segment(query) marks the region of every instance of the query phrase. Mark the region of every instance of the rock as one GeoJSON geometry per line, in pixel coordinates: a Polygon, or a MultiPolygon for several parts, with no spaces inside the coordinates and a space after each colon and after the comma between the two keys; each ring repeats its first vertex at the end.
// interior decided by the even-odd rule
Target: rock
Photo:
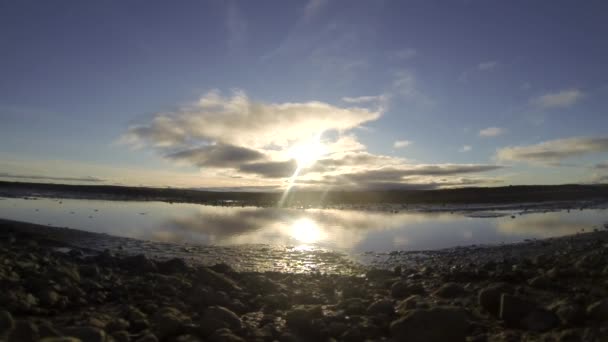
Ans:
{"type": "Polygon", "coordinates": [[[128,331],[122,330],[120,331],[116,331],[112,333],[111,334],[115,341],[118,342],[130,342],[131,340],[130,333],[129,335],[128,331]]]}
{"type": "Polygon", "coordinates": [[[120,261],[120,266],[128,270],[135,271],[140,273],[153,272],[157,272],[157,267],[155,261],[151,260],[146,256],[142,254],[138,254],[138,255],[126,257],[120,261]]]}
{"type": "Polygon", "coordinates": [[[419,342],[465,341],[469,324],[468,323],[466,312],[462,309],[450,307],[436,307],[431,309],[417,309],[409,311],[405,316],[391,323],[390,328],[391,335],[398,341],[419,342]]]}
{"type": "Polygon", "coordinates": [[[81,265],[79,268],[79,272],[83,277],[92,278],[99,276],[100,272],[98,267],[95,265],[81,265]]]}
{"type": "Polygon", "coordinates": [[[219,329],[227,328],[233,331],[239,331],[242,327],[242,321],[235,313],[224,307],[218,306],[211,306],[206,309],[203,314],[200,323],[200,329],[205,336],[211,335],[214,332],[219,329]]]}
{"type": "Polygon", "coordinates": [[[295,307],[286,314],[286,318],[287,326],[293,330],[297,332],[304,333],[310,333],[313,328],[313,320],[318,319],[323,317],[323,313],[321,307],[322,306],[314,305],[308,306],[302,305],[295,307]]]}
{"type": "Polygon", "coordinates": [[[157,337],[162,340],[170,336],[177,335],[183,332],[184,326],[190,321],[178,309],[171,307],[166,307],[161,309],[153,316],[152,321],[152,329],[157,337]]]}
{"type": "Polygon", "coordinates": [[[539,275],[539,276],[533,278],[528,281],[529,285],[532,287],[540,289],[547,289],[553,286],[553,281],[547,276],[543,275],[539,275]]]}
{"type": "Polygon", "coordinates": [[[366,303],[363,299],[359,298],[348,298],[339,303],[338,306],[339,309],[344,310],[345,315],[360,315],[366,312],[366,303]]]}
{"type": "Polygon", "coordinates": [[[106,334],[104,330],[98,328],[92,327],[72,327],[63,330],[63,332],[66,336],[75,337],[83,341],[90,342],[106,342],[106,334]]]}
{"type": "Polygon", "coordinates": [[[70,265],[57,265],[49,269],[50,275],[53,279],[61,280],[62,278],[66,278],[76,283],[80,283],[81,278],[79,273],[77,269],[70,265]]]}
{"type": "Polygon", "coordinates": [[[557,316],[552,312],[544,309],[535,309],[526,315],[521,321],[522,327],[528,330],[536,332],[545,332],[555,327],[559,324],[559,320],[557,316]]]}
{"type": "Polygon", "coordinates": [[[20,320],[15,323],[14,328],[10,331],[7,337],[7,342],[35,342],[39,340],[39,331],[37,326],[33,322],[26,320],[20,320]]]}
{"type": "Polygon", "coordinates": [[[38,295],[40,302],[43,306],[52,307],[60,300],[60,297],[58,293],[52,290],[47,290],[49,291],[44,291],[38,295]]]}
{"type": "Polygon", "coordinates": [[[419,303],[423,303],[423,298],[419,295],[412,295],[398,303],[397,306],[397,310],[396,308],[397,313],[401,315],[405,315],[408,311],[418,308],[419,303]]]}
{"type": "Polygon", "coordinates": [[[465,292],[464,288],[460,285],[456,283],[450,283],[450,282],[441,286],[438,290],[433,293],[436,296],[442,298],[453,298],[458,297],[464,294],[465,292]]]}
{"type": "Polygon", "coordinates": [[[563,330],[557,337],[557,341],[562,342],[576,342],[583,341],[582,337],[582,333],[580,331],[573,329],[569,329],[567,330],[563,330]]]}
{"type": "Polygon", "coordinates": [[[159,341],[157,337],[153,334],[149,333],[141,337],[134,342],[157,342],[159,341]]]}
{"type": "Polygon", "coordinates": [[[245,340],[235,335],[228,329],[222,328],[224,329],[220,329],[216,330],[209,338],[209,341],[214,342],[244,342],[245,340]]]}
{"type": "Polygon", "coordinates": [[[216,272],[206,267],[201,267],[196,274],[196,278],[198,282],[212,287],[218,290],[229,291],[241,291],[241,289],[234,280],[229,278],[223,274],[216,272]]]}
{"type": "Polygon", "coordinates": [[[376,280],[386,278],[391,278],[395,276],[393,271],[382,269],[380,269],[374,268],[366,272],[366,278],[370,279],[371,280],[376,280]]]}
{"type": "Polygon", "coordinates": [[[522,319],[530,313],[536,309],[536,307],[533,303],[526,300],[517,296],[506,294],[502,294],[501,298],[499,315],[500,319],[504,320],[507,325],[512,326],[520,326],[522,319]]]}
{"type": "Polygon", "coordinates": [[[190,268],[183,259],[177,258],[173,258],[168,260],[164,261],[157,262],[157,266],[159,271],[166,274],[170,274],[187,272],[190,268]]]}
{"type": "Polygon", "coordinates": [[[571,300],[565,300],[559,301],[553,304],[549,307],[551,311],[555,313],[564,324],[569,325],[577,324],[582,322],[585,318],[586,313],[583,307],[577,303],[571,300]]]}
{"type": "Polygon", "coordinates": [[[14,328],[15,323],[12,316],[10,312],[4,310],[0,310],[0,336],[4,334],[14,328]]]}
{"type": "Polygon", "coordinates": [[[112,333],[117,331],[121,331],[128,330],[129,326],[130,326],[129,322],[121,318],[116,318],[108,323],[105,328],[108,332],[112,333]]]}
{"type": "Polygon", "coordinates": [[[124,315],[126,319],[132,322],[140,320],[145,320],[147,319],[147,315],[137,308],[133,306],[128,306],[124,311],[124,315]]]}
{"type": "Polygon", "coordinates": [[[604,299],[593,303],[587,307],[587,315],[592,319],[598,321],[608,321],[608,299],[604,299]]]}
{"type": "Polygon", "coordinates": [[[42,338],[61,337],[62,335],[58,330],[54,328],[52,324],[49,322],[43,322],[38,325],[39,335],[42,338]]]}
{"type": "Polygon", "coordinates": [[[384,300],[379,300],[371,304],[367,309],[367,313],[370,315],[385,315],[389,316],[394,315],[395,311],[392,300],[382,299],[384,300]]]}
{"type": "Polygon", "coordinates": [[[48,337],[40,340],[40,342],[82,342],[82,340],[74,337],[48,337]]]}
{"type": "Polygon", "coordinates": [[[404,281],[396,281],[391,287],[391,297],[398,299],[403,299],[415,294],[421,295],[425,292],[423,287],[419,285],[415,284],[410,284],[404,281]]]}
{"type": "Polygon", "coordinates": [[[513,292],[511,287],[505,283],[492,283],[483,289],[479,291],[478,298],[478,302],[481,307],[486,311],[493,315],[493,316],[498,317],[499,315],[502,294],[509,294],[513,292]]]}

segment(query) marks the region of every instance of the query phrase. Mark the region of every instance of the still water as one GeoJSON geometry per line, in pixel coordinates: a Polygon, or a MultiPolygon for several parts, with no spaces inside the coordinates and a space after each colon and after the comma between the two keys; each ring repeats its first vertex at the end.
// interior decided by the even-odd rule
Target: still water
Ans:
{"type": "Polygon", "coordinates": [[[291,209],[240,207],[222,207],[191,204],[172,204],[161,202],[135,202],[38,198],[34,200],[11,198],[0,198],[0,218],[10,219],[60,227],[67,227],[124,237],[155,241],[221,246],[250,245],[260,244],[288,246],[308,246],[352,253],[371,251],[382,252],[397,250],[425,250],[476,244],[495,244],[517,242],[527,239],[554,237],[600,228],[608,221],[608,209],[565,210],[549,212],[522,213],[518,211],[470,212],[435,212],[405,211],[398,212],[326,209],[291,209]]]}

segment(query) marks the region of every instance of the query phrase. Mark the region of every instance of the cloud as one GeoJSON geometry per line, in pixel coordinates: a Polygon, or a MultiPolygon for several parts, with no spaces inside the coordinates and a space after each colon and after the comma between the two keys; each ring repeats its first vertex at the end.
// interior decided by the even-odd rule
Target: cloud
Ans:
{"type": "Polygon", "coordinates": [[[392,59],[406,60],[410,59],[414,57],[418,54],[418,50],[411,48],[406,48],[398,50],[389,53],[389,57],[392,59]]]}
{"type": "Polygon", "coordinates": [[[369,170],[348,174],[339,175],[340,177],[358,181],[395,181],[407,176],[445,176],[472,173],[478,173],[498,170],[504,167],[500,165],[474,164],[448,164],[426,165],[419,165],[399,167],[391,167],[369,170]]]}
{"type": "Polygon", "coordinates": [[[472,150],[472,146],[468,145],[466,145],[462,146],[459,150],[459,152],[468,152],[472,150]]]}
{"type": "Polygon", "coordinates": [[[492,178],[477,178],[455,177],[463,174],[487,172],[502,169],[502,165],[470,164],[439,164],[437,165],[418,165],[387,167],[337,175],[326,175],[319,181],[312,181],[313,184],[329,185],[341,188],[378,189],[431,189],[443,187],[461,186],[477,184],[492,184],[500,181],[492,178]]]}
{"type": "Polygon", "coordinates": [[[386,94],[382,94],[380,95],[371,96],[349,97],[342,97],[342,101],[346,102],[347,103],[357,103],[355,104],[364,103],[382,103],[386,101],[387,101],[389,96],[386,94]]]}
{"type": "Polygon", "coordinates": [[[479,136],[484,137],[495,137],[504,134],[505,130],[501,128],[497,127],[489,127],[479,131],[479,136]]]}
{"type": "MultiPolygon", "coordinates": [[[[307,187],[341,186],[363,188],[429,188],[466,185],[489,180],[458,177],[458,175],[486,172],[501,169],[500,165],[461,164],[416,165],[403,158],[370,153],[351,131],[383,115],[381,108],[375,110],[358,107],[341,107],[318,101],[300,102],[268,103],[250,100],[244,92],[238,90],[228,97],[224,97],[216,90],[205,95],[195,103],[169,112],[161,112],[129,128],[121,141],[143,148],[150,148],[167,160],[194,165],[201,168],[201,173],[207,179],[213,179],[218,187],[247,186],[265,187],[272,186],[285,186],[285,180],[293,176],[298,165],[292,149],[297,146],[305,146],[316,138],[323,147],[323,153],[316,162],[299,170],[295,185],[307,187]]],[[[346,103],[369,103],[383,99],[383,95],[373,97],[347,98],[346,103]]],[[[394,142],[397,149],[412,143],[404,140],[394,142]]],[[[396,85],[407,88],[408,79],[396,85]]]]}
{"type": "Polygon", "coordinates": [[[434,104],[434,101],[420,90],[414,73],[409,70],[399,70],[394,74],[393,85],[393,90],[395,95],[397,95],[406,100],[414,102],[422,105],[429,106],[434,104]]]}
{"type": "Polygon", "coordinates": [[[6,173],[0,173],[0,178],[22,179],[31,180],[38,180],[57,181],[80,182],[103,182],[106,180],[98,178],[89,176],[83,177],[61,177],[38,175],[29,175],[6,173]]]}
{"type": "Polygon", "coordinates": [[[181,151],[167,155],[166,158],[181,161],[186,161],[194,165],[201,167],[233,167],[244,163],[251,162],[265,158],[264,154],[258,151],[242,147],[224,144],[215,144],[181,151]]]}
{"type": "Polygon", "coordinates": [[[552,165],[558,163],[562,160],[572,157],[593,153],[608,152],[608,138],[577,137],[561,139],[547,141],[532,145],[524,146],[507,147],[498,150],[496,156],[498,160],[511,161],[520,161],[552,165]]]}
{"type": "Polygon", "coordinates": [[[599,163],[595,165],[594,166],[595,169],[608,169],[608,161],[600,163],[599,163]]]}
{"type": "Polygon", "coordinates": [[[227,41],[228,47],[232,50],[236,49],[245,43],[246,39],[247,31],[247,22],[244,17],[242,13],[235,3],[230,3],[227,10],[225,25],[228,35],[227,41]]]}
{"type": "Polygon", "coordinates": [[[545,94],[531,100],[531,103],[535,106],[541,109],[564,108],[570,107],[581,100],[584,96],[583,92],[577,89],[568,89],[557,92],[545,94]]]}
{"type": "Polygon", "coordinates": [[[327,0],[309,0],[304,9],[304,18],[308,19],[315,15],[317,13],[327,4],[327,0]]]}
{"type": "Polygon", "coordinates": [[[393,145],[394,148],[404,148],[409,146],[413,143],[411,141],[407,140],[397,140],[399,141],[395,141],[393,145]]]}
{"type": "Polygon", "coordinates": [[[488,61],[480,63],[477,65],[477,69],[480,71],[488,71],[494,69],[499,66],[499,62],[497,61],[488,61]]]}
{"type": "Polygon", "coordinates": [[[309,138],[323,132],[333,131],[344,132],[380,117],[382,111],[356,107],[342,108],[318,101],[302,102],[270,103],[255,102],[249,99],[243,91],[235,91],[231,97],[223,97],[217,90],[208,93],[192,106],[181,108],[173,112],[156,114],[150,122],[130,127],[121,141],[137,145],[145,145],[163,148],[190,148],[194,144],[220,143],[257,149],[273,146],[285,147],[296,141],[309,138]]]}
{"type": "Polygon", "coordinates": [[[255,174],[261,176],[265,178],[284,178],[291,177],[296,170],[297,164],[295,160],[290,160],[286,161],[278,161],[260,162],[248,164],[244,164],[240,166],[238,170],[243,173],[255,174]]]}

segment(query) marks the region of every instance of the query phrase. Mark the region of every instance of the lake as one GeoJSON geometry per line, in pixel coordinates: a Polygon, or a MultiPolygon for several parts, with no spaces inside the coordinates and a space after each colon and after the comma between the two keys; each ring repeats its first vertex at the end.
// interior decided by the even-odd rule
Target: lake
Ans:
{"type": "Polygon", "coordinates": [[[230,206],[226,207],[191,204],[173,204],[162,202],[145,202],[39,198],[35,199],[1,198],[0,203],[0,217],[9,219],[59,227],[67,227],[119,236],[152,241],[216,246],[269,245],[328,249],[353,254],[371,251],[375,252],[428,250],[459,246],[511,243],[525,240],[561,236],[602,227],[608,220],[608,210],[604,208],[595,209],[524,212],[519,210],[467,211],[399,211],[328,209],[285,209],[230,206]]]}

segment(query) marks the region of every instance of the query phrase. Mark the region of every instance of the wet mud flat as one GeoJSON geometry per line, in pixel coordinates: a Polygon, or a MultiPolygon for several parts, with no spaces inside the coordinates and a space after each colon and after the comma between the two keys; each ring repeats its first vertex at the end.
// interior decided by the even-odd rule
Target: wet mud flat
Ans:
{"type": "Polygon", "coordinates": [[[179,253],[161,255],[153,243],[114,244],[104,241],[101,234],[5,221],[0,221],[0,341],[36,341],[44,338],[51,341],[389,341],[606,341],[608,336],[608,232],[603,230],[573,236],[501,246],[456,248],[431,252],[390,253],[366,266],[353,264],[348,272],[333,272],[317,269],[276,272],[235,269],[238,264],[214,263],[215,259],[201,260],[176,257],[179,253]]]}

